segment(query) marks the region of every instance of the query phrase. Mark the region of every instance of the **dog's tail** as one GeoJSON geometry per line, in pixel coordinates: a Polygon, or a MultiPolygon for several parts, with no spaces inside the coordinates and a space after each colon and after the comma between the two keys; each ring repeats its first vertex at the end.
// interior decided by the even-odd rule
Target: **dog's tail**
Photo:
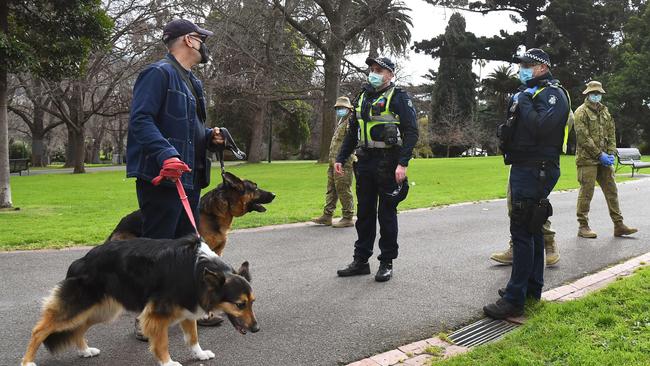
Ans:
{"type": "Polygon", "coordinates": [[[88,320],[88,310],[94,305],[100,302],[97,293],[89,292],[87,287],[83,278],[77,277],[69,277],[64,280],[53,290],[51,294],[45,301],[43,311],[44,316],[43,321],[50,324],[43,324],[53,330],[43,342],[44,346],[52,353],[56,353],[73,345],[78,336],[77,332],[80,327],[84,326],[88,320]]]}

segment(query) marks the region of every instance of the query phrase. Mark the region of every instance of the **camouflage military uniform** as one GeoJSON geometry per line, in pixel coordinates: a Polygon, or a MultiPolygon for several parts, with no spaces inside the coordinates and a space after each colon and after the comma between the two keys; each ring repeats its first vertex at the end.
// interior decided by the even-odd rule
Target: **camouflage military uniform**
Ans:
{"type": "Polygon", "coordinates": [[[576,151],[576,162],[580,187],[577,204],[577,218],[581,227],[588,227],[588,215],[596,181],[600,185],[605,197],[609,210],[610,217],[615,224],[623,221],[618,200],[617,189],[613,166],[602,166],[598,158],[602,152],[612,155],[616,155],[616,148],[615,127],[613,119],[606,106],[599,103],[595,104],[586,99],[584,103],[575,111],[576,151]]]}
{"type": "Polygon", "coordinates": [[[357,160],[354,155],[348,160],[344,166],[344,174],[341,176],[335,174],[334,169],[336,158],[348,128],[347,117],[340,120],[336,128],[330,145],[329,154],[328,181],[327,186],[326,201],[323,213],[327,216],[332,216],[336,208],[337,200],[341,200],[342,210],[342,217],[350,219],[354,216],[354,201],[351,188],[352,184],[353,168],[353,162],[357,160]]]}

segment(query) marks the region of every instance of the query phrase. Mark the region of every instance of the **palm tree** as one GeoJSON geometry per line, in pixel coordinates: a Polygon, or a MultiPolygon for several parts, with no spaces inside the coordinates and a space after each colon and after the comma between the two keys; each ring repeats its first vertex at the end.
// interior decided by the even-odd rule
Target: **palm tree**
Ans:
{"type": "Polygon", "coordinates": [[[377,19],[373,24],[362,32],[359,37],[359,42],[364,45],[369,44],[369,57],[377,57],[387,51],[393,54],[399,54],[405,52],[409,45],[411,40],[411,33],[410,29],[413,25],[411,17],[406,13],[412,10],[401,0],[393,1],[385,8],[385,3],[389,0],[360,0],[358,3],[359,16],[373,16],[377,19]],[[382,9],[386,9],[379,12],[375,9],[382,9]]]}
{"type": "Polygon", "coordinates": [[[486,79],[482,80],[483,92],[487,99],[494,105],[497,115],[505,115],[509,100],[510,95],[514,92],[519,84],[519,82],[513,69],[510,65],[501,65],[488,75],[486,79]]]}

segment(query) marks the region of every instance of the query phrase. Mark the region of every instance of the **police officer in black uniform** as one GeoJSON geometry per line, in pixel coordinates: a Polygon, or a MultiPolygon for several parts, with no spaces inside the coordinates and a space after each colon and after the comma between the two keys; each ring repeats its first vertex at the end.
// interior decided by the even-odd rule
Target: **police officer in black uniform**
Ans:
{"type": "Polygon", "coordinates": [[[542,225],[552,213],[552,208],[547,198],[560,177],[559,160],[564,138],[565,128],[570,112],[570,100],[568,94],[550,72],[550,59],[547,53],[540,49],[533,48],[519,56],[515,56],[515,62],[519,63],[519,77],[523,85],[518,93],[514,95],[510,103],[507,122],[499,127],[499,135],[505,163],[511,165],[509,181],[512,195],[512,209],[510,221],[510,227],[513,243],[513,262],[511,276],[506,288],[499,290],[500,299],[484,307],[485,314],[496,319],[502,319],[523,314],[526,297],[539,300],[541,296],[543,284],[544,258],[544,240],[542,232],[542,225]]]}
{"type": "Polygon", "coordinates": [[[335,170],[338,174],[342,174],[345,161],[355,149],[359,161],[355,164],[356,190],[358,206],[356,228],[359,239],[355,242],[354,261],[345,268],[337,271],[339,277],[370,274],[368,259],[372,256],[376,233],[376,224],[378,218],[380,226],[379,246],[381,253],[378,257],[380,264],[375,280],[379,282],[389,281],[392,276],[392,262],[398,255],[397,237],[398,233],[397,210],[398,203],[405,198],[408,191],[408,182],[406,178],[407,167],[418,138],[418,130],[415,110],[412,102],[406,92],[396,87],[391,81],[394,76],[395,65],[388,57],[367,58],[366,63],[370,68],[368,83],[353,103],[357,112],[349,120],[350,126],[336,160],[335,170]]]}

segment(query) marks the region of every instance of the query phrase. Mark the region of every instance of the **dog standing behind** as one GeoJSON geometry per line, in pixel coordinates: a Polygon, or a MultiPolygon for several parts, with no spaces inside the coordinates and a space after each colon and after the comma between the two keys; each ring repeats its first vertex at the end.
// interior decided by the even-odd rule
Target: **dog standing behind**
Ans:
{"type": "MultiPolygon", "coordinates": [[[[273,193],[260,189],[257,184],[249,180],[243,180],[230,173],[224,172],[224,182],[201,197],[199,207],[200,215],[198,231],[211,249],[221,257],[225,247],[228,233],[231,227],[234,217],[240,217],[251,211],[263,212],[267,211],[263,204],[271,203],[275,197],[273,193]]],[[[109,237],[107,241],[130,239],[142,236],[142,216],[141,211],[137,210],[123,217],[109,237]]]]}
{"type": "Polygon", "coordinates": [[[88,346],[84,337],[87,330],[93,325],[114,320],[124,309],[141,313],[139,317],[143,332],[149,339],[150,349],[161,366],[182,366],[170,358],[168,350],[168,328],[179,322],[194,357],[200,360],[207,360],[215,357],[214,353],[202,349],[198,342],[196,319],[212,311],[220,310],[225,312],[233,325],[240,333],[257,332],[259,328],[252,308],[255,298],[249,283],[250,275],[248,262],[244,262],[239,270],[235,271],[195,236],[189,236],[179,239],[152,239],[142,238],[120,241],[112,241],[96,247],[70,265],[65,279],[56,286],[45,301],[41,317],[34,328],[27,350],[22,360],[22,366],[35,366],[34,359],[41,342],[53,353],[73,345],[77,347],[79,357],[92,357],[99,354],[100,350],[88,346]]]}

